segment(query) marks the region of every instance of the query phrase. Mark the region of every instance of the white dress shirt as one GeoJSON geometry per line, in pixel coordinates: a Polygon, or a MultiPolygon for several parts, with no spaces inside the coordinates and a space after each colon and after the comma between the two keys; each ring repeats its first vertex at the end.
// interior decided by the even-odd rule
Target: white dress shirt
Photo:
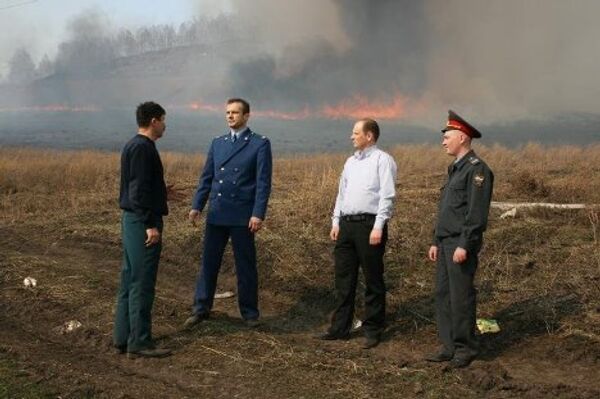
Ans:
{"type": "Polygon", "coordinates": [[[361,151],[357,151],[351,156],[347,160],[340,178],[338,193],[332,219],[333,226],[339,226],[340,217],[344,215],[369,214],[377,215],[373,229],[382,229],[387,221],[392,215],[393,203],[395,196],[395,183],[397,171],[396,163],[390,155],[373,145],[361,151]]]}

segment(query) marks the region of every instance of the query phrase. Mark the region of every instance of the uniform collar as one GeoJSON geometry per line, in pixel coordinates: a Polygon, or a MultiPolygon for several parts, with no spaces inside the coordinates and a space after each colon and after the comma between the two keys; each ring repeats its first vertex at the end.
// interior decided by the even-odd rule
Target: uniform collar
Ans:
{"type": "Polygon", "coordinates": [[[476,156],[473,150],[471,150],[465,154],[459,159],[458,159],[452,164],[450,168],[451,170],[455,169],[457,170],[462,168],[467,161],[469,159],[476,156]]]}
{"type": "Polygon", "coordinates": [[[372,145],[362,150],[356,150],[353,156],[357,159],[363,159],[369,157],[376,149],[377,151],[377,147],[376,145],[372,145]]]}
{"type": "Polygon", "coordinates": [[[238,130],[230,129],[230,136],[232,136],[235,134],[237,137],[238,138],[242,137],[246,132],[247,131],[249,131],[249,127],[245,126],[238,130]]]}

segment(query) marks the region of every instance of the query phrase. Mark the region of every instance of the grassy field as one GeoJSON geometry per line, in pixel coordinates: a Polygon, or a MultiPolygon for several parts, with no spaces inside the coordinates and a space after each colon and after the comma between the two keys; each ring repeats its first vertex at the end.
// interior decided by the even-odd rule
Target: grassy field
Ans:
{"type": "MultiPolygon", "coordinates": [[[[257,330],[249,330],[240,321],[235,298],[216,301],[214,317],[190,332],[180,328],[189,312],[198,266],[203,228],[190,226],[186,218],[203,157],[163,152],[166,179],[189,194],[185,201],[170,204],[170,214],[165,220],[164,249],[160,267],[154,311],[154,332],[160,344],[176,349],[170,359],[132,360],[110,353],[112,321],[120,263],[120,212],[118,205],[119,154],[84,151],[70,152],[0,148],[0,398],[37,397],[151,398],[240,397],[265,398],[373,398],[396,397],[503,398],[526,397],[594,398],[599,397],[600,333],[600,147],[546,147],[530,144],[515,151],[499,146],[475,149],[496,173],[494,201],[578,203],[597,204],[582,210],[523,210],[513,218],[500,219],[501,211],[493,208],[477,275],[479,316],[497,318],[503,331],[482,336],[483,354],[468,370],[454,371],[421,361],[422,354],[437,348],[432,299],[435,266],[426,260],[439,192],[450,160],[438,146],[399,146],[390,150],[398,165],[398,197],[386,257],[386,282],[388,286],[388,325],[382,345],[370,351],[361,350],[359,337],[346,342],[321,342],[312,337],[326,328],[333,301],[333,247],[328,238],[330,216],[345,155],[313,155],[274,160],[274,189],[265,226],[258,236],[260,299],[264,325],[257,330]],[[80,320],[82,328],[66,334],[61,327],[70,320],[80,320]],[[27,275],[39,280],[36,288],[25,288],[22,281],[27,275]]],[[[235,278],[231,253],[228,248],[219,281],[219,290],[235,290],[235,278]]]]}

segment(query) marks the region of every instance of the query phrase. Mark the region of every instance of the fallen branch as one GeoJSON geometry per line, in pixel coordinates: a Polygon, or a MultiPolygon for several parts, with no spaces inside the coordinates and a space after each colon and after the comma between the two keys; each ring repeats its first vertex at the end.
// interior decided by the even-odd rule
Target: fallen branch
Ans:
{"type": "Polygon", "coordinates": [[[491,207],[499,209],[504,211],[513,209],[522,208],[535,208],[537,207],[555,209],[584,209],[590,207],[595,207],[600,205],[592,204],[569,204],[547,203],[519,203],[501,202],[491,201],[491,207]]]}

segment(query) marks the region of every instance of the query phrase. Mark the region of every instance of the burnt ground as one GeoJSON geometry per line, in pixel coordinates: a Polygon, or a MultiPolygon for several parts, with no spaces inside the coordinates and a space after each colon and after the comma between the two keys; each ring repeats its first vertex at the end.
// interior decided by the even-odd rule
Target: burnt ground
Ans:
{"type": "MultiPolygon", "coordinates": [[[[426,293],[408,292],[408,299],[390,307],[389,324],[383,344],[369,351],[361,350],[361,337],[342,342],[324,342],[314,339],[314,334],[325,329],[332,302],[331,286],[312,286],[310,282],[298,280],[288,286],[266,286],[261,280],[262,327],[250,330],[240,322],[235,299],[217,300],[213,317],[191,331],[182,330],[194,286],[196,264],[180,264],[181,259],[167,250],[160,267],[154,311],[154,331],[158,344],[174,348],[174,355],[164,359],[128,359],[111,351],[112,314],[118,279],[120,252],[118,235],[82,238],[80,231],[44,230],[40,226],[22,225],[0,226],[0,358],[10,363],[14,378],[3,377],[5,397],[33,397],[16,388],[23,384],[36,387],[36,397],[161,398],[213,397],[218,398],[333,398],[337,397],[370,398],[398,396],[410,397],[569,398],[597,398],[600,394],[600,345],[597,335],[576,329],[557,329],[535,315],[551,303],[555,321],[582,316],[582,303],[577,293],[554,295],[550,292],[499,309],[493,316],[501,321],[502,333],[482,336],[483,354],[470,368],[458,371],[421,361],[422,354],[436,348],[431,298],[426,293]],[[64,323],[75,319],[83,323],[81,328],[69,333],[60,330],[64,323]],[[24,288],[22,278],[32,275],[39,281],[36,288],[24,288]]],[[[218,284],[221,289],[235,289],[235,278],[228,258],[218,284]]],[[[584,317],[600,319],[599,308],[584,317]]],[[[485,300],[485,285],[480,291],[485,300]]]]}

